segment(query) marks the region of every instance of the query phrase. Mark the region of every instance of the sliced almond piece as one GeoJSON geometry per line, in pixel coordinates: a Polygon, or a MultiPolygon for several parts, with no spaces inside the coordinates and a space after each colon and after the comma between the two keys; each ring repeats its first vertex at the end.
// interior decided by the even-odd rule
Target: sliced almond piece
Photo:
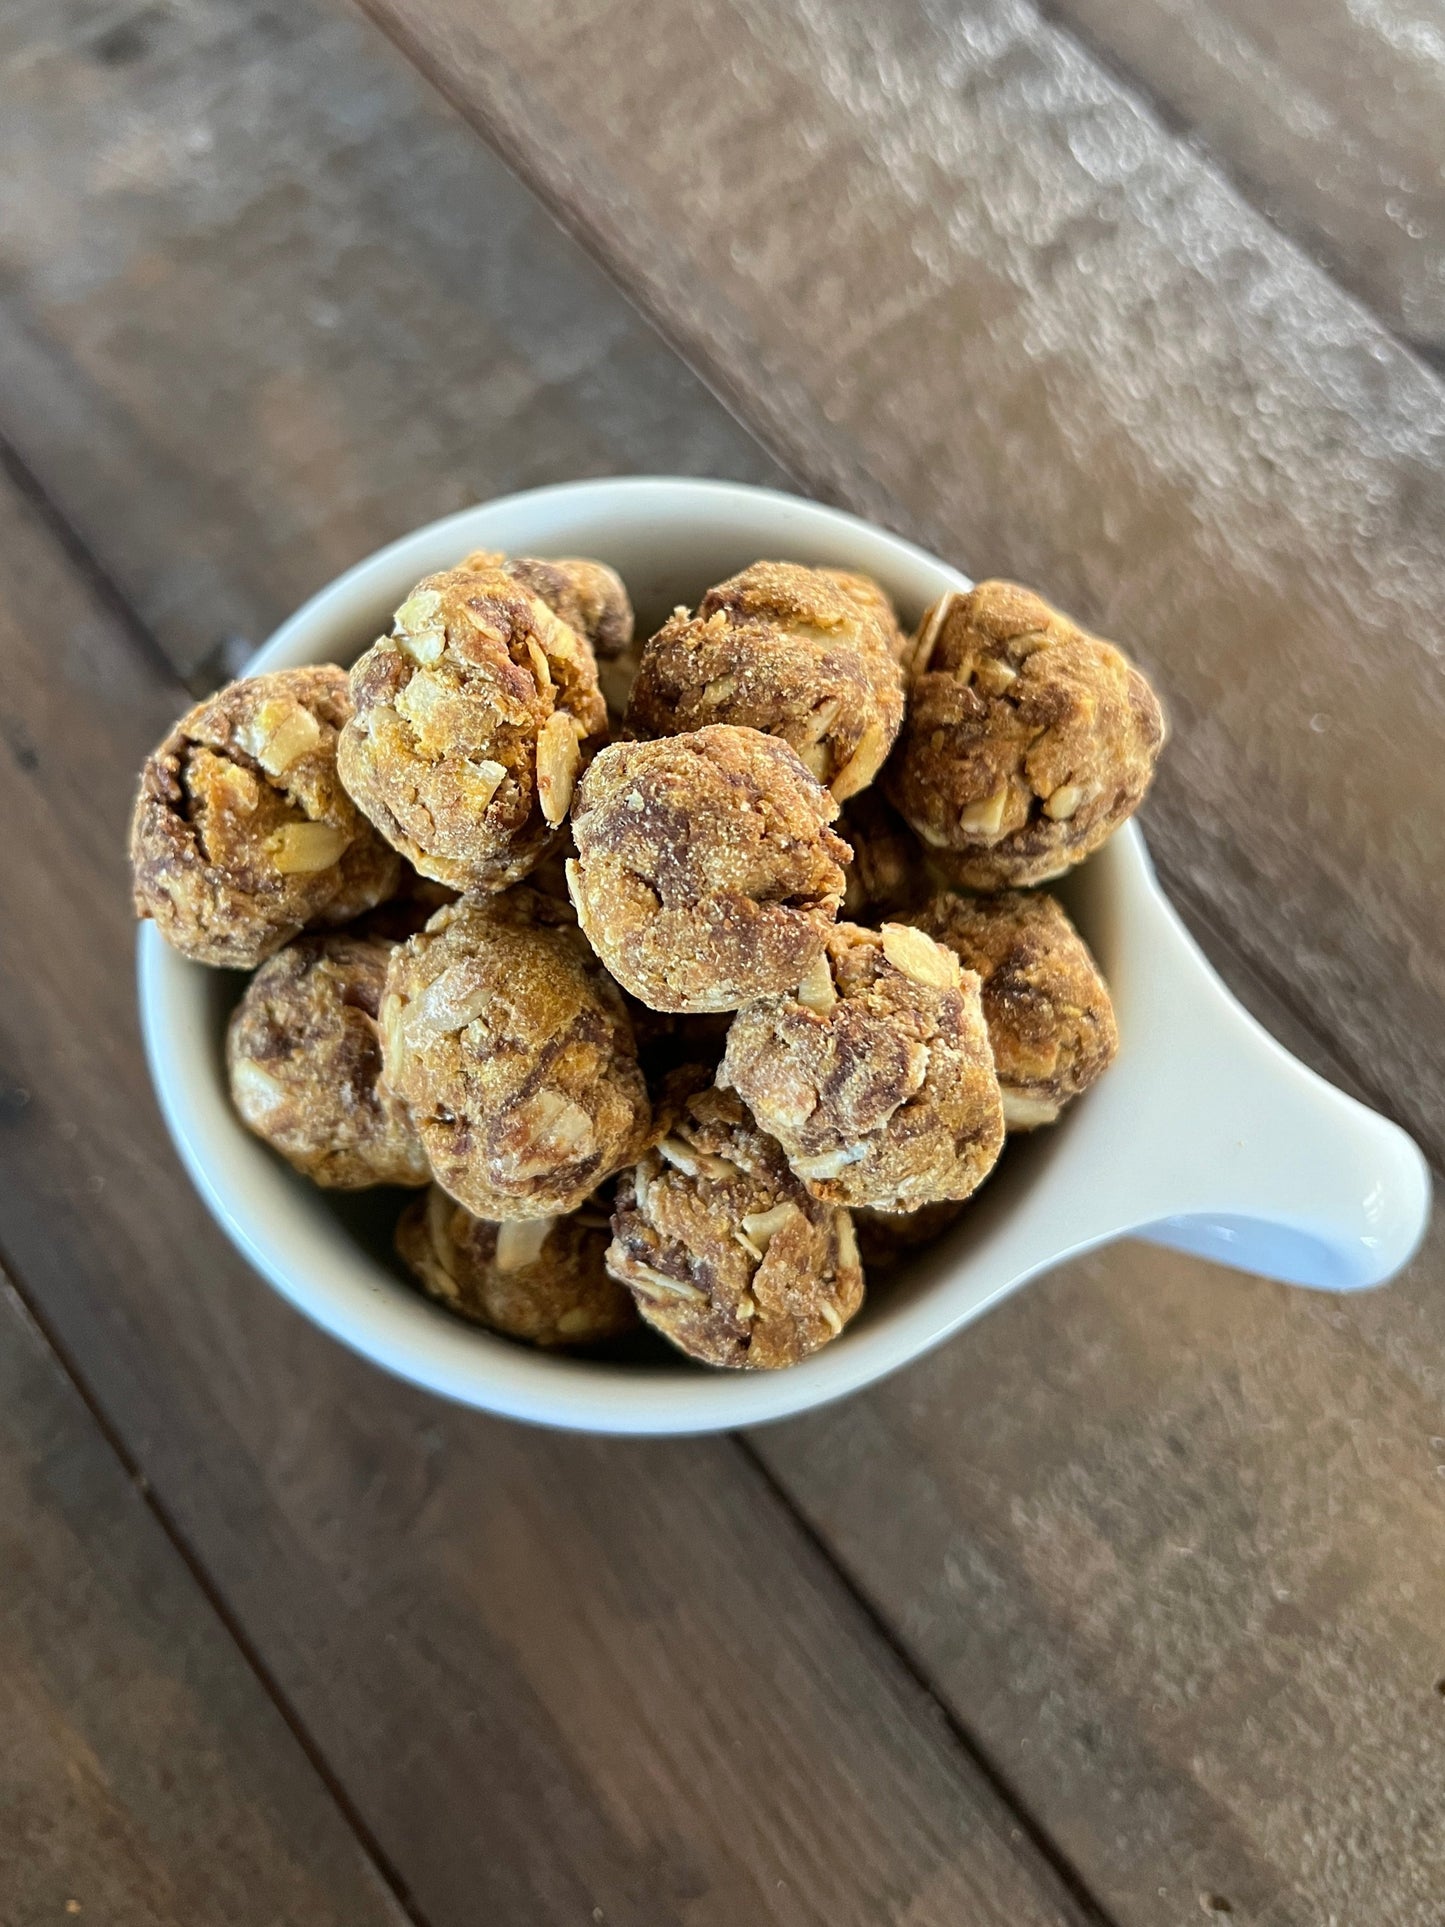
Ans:
{"type": "Polygon", "coordinates": [[[535,638],[529,636],[526,641],[526,646],[533,668],[535,678],[539,689],[547,689],[552,687],[552,679],[549,664],[545,652],[535,638]]]}
{"type": "Polygon", "coordinates": [[[799,1003],[818,1014],[827,1015],[839,1001],[826,952],[821,953],[797,987],[796,998],[799,1003]]]}
{"type": "Polygon", "coordinates": [[[315,717],[301,704],[290,697],[263,702],[252,724],[242,733],[243,745],[270,775],[278,777],[303,755],[315,749],[321,740],[321,728],[315,717]]]}
{"type": "Polygon", "coordinates": [[[825,1153],[790,1159],[794,1174],[806,1182],[827,1181],[835,1178],[851,1165],[863,1160],[868,1152],[863,1144],[853,1144],[825,1153]]]}
{"type": "Polygon", "coordinates": [[[942,990],[959,988],[961,980],[961,965],[955,954],[912,926],[887,922],[881,929],[883,951],[888,962],[905,975],[922,985],[942,990]]]}
{"type": "Polygon", "coordinates": [[[732,674],[725,674],[708,682],[703,689],[702,696],[703,701],[711,705],[723,702],[735,693],[737,686],[737,677],[732,674]]]}
{"type": "Polygon", "coordinates": [[[840,1268],[853,1269],[859,1267],[861,1261],[854,1223],[851,1212],[840,1207],[837,1212],[835,1222],[840,1268]]]}
{"type": "Polygon", "coordinates": [[[830,787],[835,800],[841,803],[862,790],[873,780],[885,759],[888,745],[883,729],[875,722],[869,722],[851,756],[833,778],[830,787]]]}
{"type": "Polygon", "coordinates": [[[334,826],[316,822],[299,822],[283,826],[270,840],[268,845],[275,869],[283,874],[311,874],[330,868],[344,854],[350,840],[344,831],[334,826]]]}
{"type": "Polygon", "coordinates": [[[654,1296],[660,1294],[703,1305],[708,1302],[706,1294],[692,1284],[669,1277],[640,1261],[628,1258],[624,1265],[624,1281],[635,1290],[641,1290],[645,1295],[654,1296]]]}
{"type": "Polygon", "coordinates": [[[1059,1101],[1035,1097],[1004,1088],[1001,1092],[1004,1124],[1006,1131],[1028,1130],[1052,1124],[1057,1120],[1062,1107],[1059,1101]]]}
{"type": "Polygon", "coordinates": [[[551,1216],[536,1219],[507,1221],[498,1226],[494,1261],[498,1271],[505,1273],[517,1271],[536,1262],[556,1220],[551,1216]]]}
{"type": "Polygon", "coordinates": [[[1018,672],[1010,664],[997,657],[983,657],[974,662],[973,681],[988,695],[999,696],[1018,679],[1018,672]]]}
{"type": "Polygon", "coordinates": [[[766,1211],[747,1214],[741,1219],[741,1228],[753,1245],[765,1257],[773,1238],[795,1219],[802,1215],[797,1204],[788,1199],[766,1211]]]}
{"type": "Polygon", "coordinates": [[[437,591],[424,590],[413,594],[396,612],[394,620],[394,634],[401,647],[418,663],[425,664],[438,660],[445,649],[445,626],[441,619],[442,599],[437,591]]]}
{"type": "Polygon", "coordinates": [[[489,759],[480,759],[469,764],[466,782],[470,807],[479,813],[485,810],[507,775],[506,766],[489,759]]]}
{"type": "Polygon", "coordinates": [[[1075,814],[1085,799],[1084,787],[1074,782],[1057,787],[1044,803],[1044,812],[1053,820],[1066,821],[1075,814]]]}
{"type": "Polygon", "coordinates": [[[550,826],[557,827],[565,819],[571,802],[581,755],[573,720],[568,712],[559,710],[549,717],[538,737],[536,757],[538,797],[543,816],[550,826]]]}
{"type": "Polygon", "coordinates": [[[287,1089],[282,1083],[251,1060],[243,1058],[233,1063],[230,1069],[231,1088],[238,1109],[247,1121],[268,1115],[287,1100],[287,1089]]]}
{"type": "Polygon", "coordinates": [[[927,612],[916,638],[909,649],[905,666],[911,676],[921,676],[927,670],[942,627],[957,598],[957,592],[948,592],[927,612]]]}
{"type": "Polygon", "coordinates": [[[960,825],[964,831],[981,836],[995,836],[1000,833],[1009,797],[1009,790],[1005,784],[986,799],[968,805],[960,812],[960,825]]]}

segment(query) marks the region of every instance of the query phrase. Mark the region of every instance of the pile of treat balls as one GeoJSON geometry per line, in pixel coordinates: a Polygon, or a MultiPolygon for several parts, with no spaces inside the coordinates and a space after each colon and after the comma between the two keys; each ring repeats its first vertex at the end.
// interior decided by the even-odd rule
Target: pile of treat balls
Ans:
{"type": "Polygon", "coordinates": [[[235,682],[185,716],[146,763],[131,834],[136,906],[189,959],[252,972],[228,1027],[229,1087],[244,1123],[319,1186],[417,1188],[396,1229],[397,1251],[422,1289],[458,1315],[537,1346],[596,1345],[646,1321],[690,1357],[718,1367],[789,1366],[839,1335],[864,1300],[864,1274],[944,1230],[992,1170],[1008,1134],[1048,1125],[1108,1067],[1118,1044],[1108,992],[1087,949],[1045,884],[1095,851],[1141,802],[1165,735],[1159,703],[1137,667],[1024,589],[999,581],[944,596],[906,638],[880,586],[861,575],[760,561],[675,613],[638,649],[625,585],[601,563],[474,554],[419,583],[350,673],[325,664],[235,682]]]}

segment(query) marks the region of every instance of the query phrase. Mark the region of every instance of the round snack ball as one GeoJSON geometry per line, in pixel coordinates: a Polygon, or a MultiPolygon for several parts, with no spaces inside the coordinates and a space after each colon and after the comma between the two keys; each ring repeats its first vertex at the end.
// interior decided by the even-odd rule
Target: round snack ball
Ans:
{"type": "Polygon", "coordinates": [[[382,1062],[377,1016],[393,945],[380,938],[344,932],[298,938],[271,957],[254,975],[233,1012],[227,1031],[227,1062],[232,1100],[244,1123],[302,1173],[325,1188],[356,1189],[385,1184],[414,1186],[427,1184],[431,1171],[405,1105],[378,1083],[382,1062]]]}
{"type": "Polygon", "coordinates": [[[982,978],[982,1004],[1002,1093],[1006,1128],[1018,1132],[1054,1122],[1065,1104],[1085,1090],[1108,1068],[1118,1049],[1118,1036],[1111,1000],[1097,964],[1060,904],[1047,893],[1010,892],[975,899],[942,891],[912,920],[982,978]]]}
{"type": "Polygon", "coordinates": [[[980,891],[1047,881],[1088,856],[1137,808],[1147,790],[1166,731],[1159,703],[1142,673],[1112,644],[1087,634],[1034,594],[1008,582],[989,581],[968,593],[949,593],[925,615],[911,660],[908,717],[886,781],[890,797],[951,881],[980,891]]]}
{"type": "Polygon", "coordinates": [[[848,803],[840,818],[839,831],[854,852],[846,880],[843,914],[856,921],[865,917],[896,916],[919,903],[929,890],[928,862],[916,838],[878,791],[873,787],[848,803]]]}
{"type": "Polygon", "coordinates": [[[959,1201],[944,1201],[901,1213],[887,1212],[866,1208],[856,1209],[853,1215],[861,1255],[867,1275],[890,1269],[938,1238],[958,1219],[964,1207],[959,1201]]]}
{"type": "Polygon", "coordinates": [[[395,891],[400,868],[397,858],[355,807],[337,775],[337,735],[351,712],[344,671],[326,665],[275,672],[235,682],[186,713],[145,764],[131,826],[130,849],[136,914],[153,920],[164,939],[192,960],[219,967],[251,969],[308,926],[341,924],[371,908],[395,891]]]}
{"type": "Polygon", "coordinates": [[[751,729],[716,725],[688,735],[612,745],[599,754],[579,786],[571,825],[578,855],[568,868],[569,887],[584,932],[612,975],[640,1000],[658,1011],[695,1013],[733,1009],[751,997],[797,983],[818,954],[841,901],[848,848],[829,828],[838,806],[784,743],[751,729]]]}
{"type": "Polygon", "coordinates": [[[490,900],[465,899],[443,910],[392,955],[380,1016],[386,1085],[408,1104],[437,1182],[476,1215],[494,1222],[555,1216],[577,1209],[614,1170],[635,1160],[650,1125],[650,1105],[622,996],[593,956],[565,907],[524,888],[490,900]]]}
{"type": "Polygon", "coordinates": [[[626,1333],[638,1324],[637,1312],[630,1294],[607,1273],[604,1260],[610,1237],[606,1212],[588,1206],[566,1216],[492,1223],[476,1218],[435,1184],[405,1209],[396,1230],[396,1250],[428,1295],[462,1318],[542,1348],[592,1344],[626,1333]]]}
{"type": "Polygon", "coordinates": [[[963,973],[954,954],[908,925],[887,923],[877,932],[847,922],[830,931],[823,954],[797,987],[745,1005],[732,1022],[718,1083],[736,1089],[761,1126],[779,1141],[794,1172],[816,1196],[832,1203],[900,1211],[970,1195],[993,1167],[1005,1138],[1002,1107],[975,975],[963,973]]]}
{"type": "Polygon", "coordinates": [[[630,700],[627,725],[637,735],[666,736],[720,723],[751,727],[789,743],[815,778],[831,789],[839,802],[865,788],[881,768],[903,720],[903,679],[892,645],[899,631],[882,591],[863,578],[781,562],[759,562],[706,593],[694,617],[680,608],[644,647],[630,700]]]}
{"type": "Polygon", "coordinates": [[[606,716],[590,647],[526,586],[502,569],[475,571],[459,568],[423,579],[396,613],[393,630],[364,654],[350,672],[355,713],[342,735],[338,759],[345,787],[384,835],[422,874],[463,892],[494,893],[527,874],[552,844],[567,812],[576,776],[605,728],[606,716]]]}
{"type": "Polygon", "coordinates": [[[457,565],[468,572],[500,569],[535,593],[557,616],[590,644],[598,663],[622,656],[633,640],[634,616],[628,593],[619,575],[602,563],[586,558],[545,559],[528,557],[510,558],[498,552],[476,551],[457,565]]]}
{"type": "Polygon", "coordinates": [[[769,1369],[794,1364],[838,1335],[863,1302],[864,1282],[849,1212],[813,1198],[791,1173],[779,1145],[759,1129],[735,1094],[707,1087],[676,1106],[668,1132],[617,1185],[608,1268],[633,1294],[644,1319],[687,1355],[718,1367],[769,1369]]]}

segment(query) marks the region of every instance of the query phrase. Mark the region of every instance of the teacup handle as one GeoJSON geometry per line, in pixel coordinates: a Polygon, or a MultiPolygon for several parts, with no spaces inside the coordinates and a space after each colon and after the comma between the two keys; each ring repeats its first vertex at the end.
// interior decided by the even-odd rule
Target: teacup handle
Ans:
{"type": "Polygon", "coordinates": [[[1134,1143],[1149,1146],[1149,1175],[1135,1196],[1135,1236],[1286,1282],[1345,1292],[1379,1284],[1404,1267],[1422,1238],[1429,1214],[1430,1180],[1424,1157],[1404,1130],[1332,1086],[1281,1047],[1230,994],[1151,879],[1142,884],[1151,899],[1147,915],[1156,948],[1148,983],[1139,985],[1137,1030],[1121,1067],[1136,1099],[1129,1124],[1134,1143]]]}

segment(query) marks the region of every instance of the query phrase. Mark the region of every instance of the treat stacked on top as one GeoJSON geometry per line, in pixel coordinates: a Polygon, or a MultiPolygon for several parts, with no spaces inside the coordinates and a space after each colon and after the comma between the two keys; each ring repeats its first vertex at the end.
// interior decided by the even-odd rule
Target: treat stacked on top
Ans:
{"type": "Polygon", "coordinates": [[[626,588],[602,563],[476,554],[418,584],[356,667],[294,670],[237,682],[186,716],[146,765],[132,835],[137,910],[193,960],[255,970],[229,1026],[228,1061],[234,1102],[247,1125],[319,1185],[430,1187],[401,1216],[397,1249],[423,1289],[457,1314],[536,1345],[591,1344],[646,1321],[688,1355],[719,1367],[785,1367],[835,1338],[862,1304],[865,1272],[945,1229],[995,1165],[1007,1134],[1047,1124],[1106,1069],[1118,1045],[1106,986],[1060,905],[1036,889],[1094,851],[1142,800],[1164,735],[1158,703],[1137,668],[1024,590],[999,582],[942,598],[907,641],[881,588],[853,573],[760,561],[676,612],[643,647],[616,741],[598,675],[602,661],[615,713],[633,632],[626,588]]]}

